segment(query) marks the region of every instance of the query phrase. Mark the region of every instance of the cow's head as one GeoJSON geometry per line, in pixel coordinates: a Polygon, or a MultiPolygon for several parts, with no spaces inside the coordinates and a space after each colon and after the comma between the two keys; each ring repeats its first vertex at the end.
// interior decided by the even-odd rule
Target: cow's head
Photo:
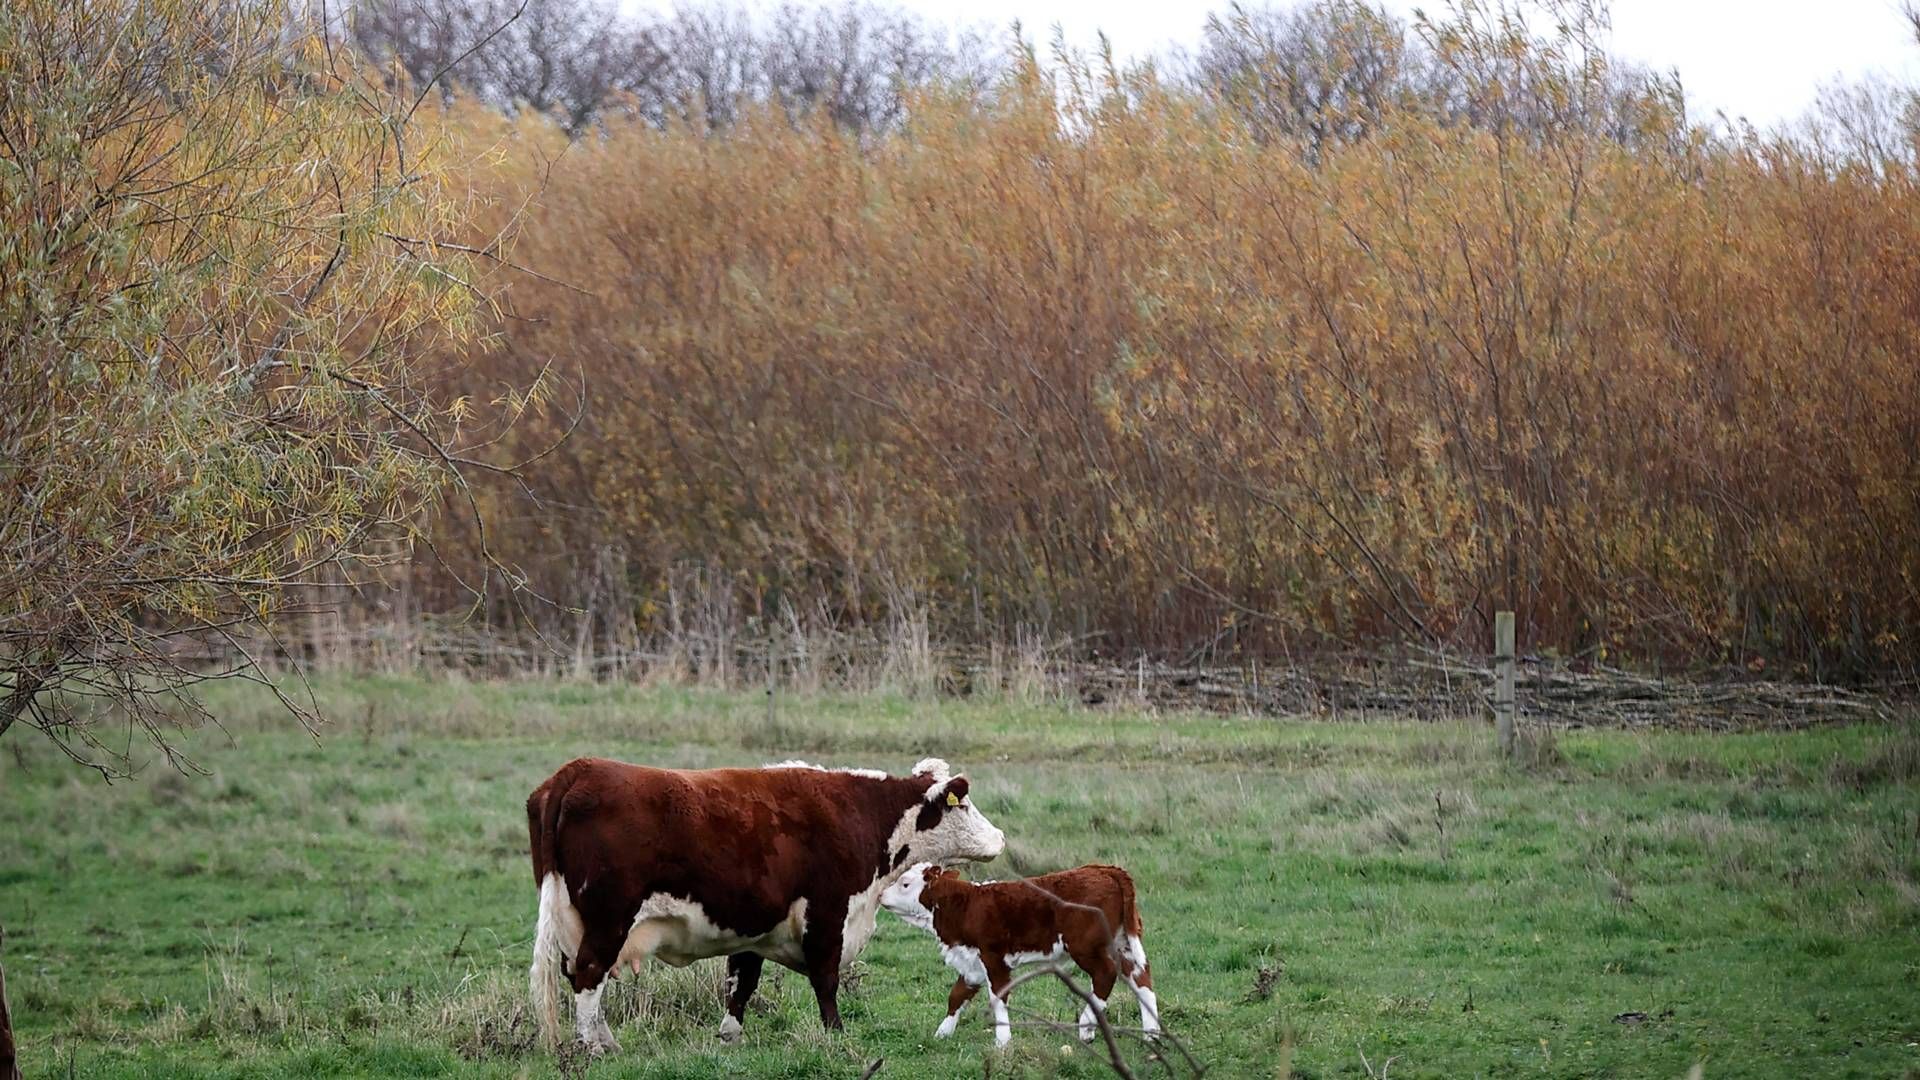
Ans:
{"type": "Polygon", "coordinates": [[[961,861],[986,861],[997,857],[1005,847],[1005,836],[970,801],[968,779],[964,776],[950,776],[947,764],[939,759],[927,759],[915,767],[914,775],[932,778],[914,821],[912,834],[907,841],[907,861],[949,864],[961,861]]]}
{"type": "Polygon", "coordinates": [[[881,905],[910,924],[925,929],[932,930],[932,911],[925,898],[926,888],[944,876],[958,877],[950,870],[946,870],[930,862],[920,862],[911,867],[882,891],[880,898],[881,905]]]}

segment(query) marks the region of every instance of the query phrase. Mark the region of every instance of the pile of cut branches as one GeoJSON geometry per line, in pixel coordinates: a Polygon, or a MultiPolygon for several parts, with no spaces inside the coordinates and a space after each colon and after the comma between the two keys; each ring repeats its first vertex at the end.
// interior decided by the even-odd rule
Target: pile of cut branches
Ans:
{"type": "MultiPolygon", "coordinates": [[[[1115,703],[1169,709],[1354,718],[1395,716],[1433,719],[1488,714],[1495,671],[1484,659],[1351,658],[1275,669],[1256,666],[1174,666],[1143,661],[1129,665],[1087,664],[1074,669],[1073,680],[1083,704],[1115,703]]],[[[1516,677],[1520,715],[1533,722],[1560,728],[1652,728],[1721,731],[1779,730],[1892,718],[1892,704],[1886,696],[1830,685],[1712,676],[1655,677],[1597,665],[1574,666],[1529,658],[1520,661],[1516,677]]]]}

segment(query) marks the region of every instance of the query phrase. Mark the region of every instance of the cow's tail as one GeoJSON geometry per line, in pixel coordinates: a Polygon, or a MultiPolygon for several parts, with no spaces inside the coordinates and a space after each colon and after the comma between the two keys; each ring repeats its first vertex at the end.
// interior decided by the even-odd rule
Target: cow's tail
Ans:
{"type": "Polygon", "coordinates": [[[562,959],[578,951],[581,926],[557,858],[557,841],[562,802],[572,770],[563,768],[533,793],[527,803],[531,856],[539,897],[529,981],[532,1006],[544,1044],[557,1047],[560,1033],[562,959]]]}

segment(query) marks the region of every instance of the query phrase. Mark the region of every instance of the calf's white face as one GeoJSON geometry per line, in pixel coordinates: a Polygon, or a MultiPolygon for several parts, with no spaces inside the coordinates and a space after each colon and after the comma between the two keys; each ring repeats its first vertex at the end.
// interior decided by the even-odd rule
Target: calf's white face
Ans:
{"type": "Polygon", "coordinates": [[[929,862],[921,862],[911,867],[885,888],[880,897],[880,904],[910,924],[928,930],[932,930],[932,914],[922,901],[922,894],[927,884],[928,872],[934,865],[929,862]]]}

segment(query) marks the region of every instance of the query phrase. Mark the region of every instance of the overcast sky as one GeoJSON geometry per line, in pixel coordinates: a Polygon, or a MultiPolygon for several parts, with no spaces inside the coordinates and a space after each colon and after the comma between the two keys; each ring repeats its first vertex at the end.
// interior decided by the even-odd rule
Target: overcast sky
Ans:
{"type": "MultiPolygon", "coordinates": [[[[1920,85],[1920,51],[1900,13],[1900,0],[1613,0],[1613,52],[1660,69],[1678,68],[1697,116],[1705,120],[1717,109],[1762,126],[1801,115],[1813,101],[1818,86],[1839,76],[1857,77],[1874,70],[1920,85]]],[[[1096,29],[1105,29],[1119,53],[1130,57],[1158,52],[1171,44],[1191,49],[1197,42],[1206,12],[1226,9],[1228,0],[1176,3],[1148,0],[874,0],[910,9],[939,24],[1005,25],[1018,18],[1044,45],[1057,22],[1075,43],[1091,43],[1096,29]]],[[[1389,7],[1406,16],[1418,5],[1437,15],[1446,10],[1445,0],[1386,0],[1389,7]]],[[[660,0],[626,0],[635,7],[662,7],[660,0]]]]}

